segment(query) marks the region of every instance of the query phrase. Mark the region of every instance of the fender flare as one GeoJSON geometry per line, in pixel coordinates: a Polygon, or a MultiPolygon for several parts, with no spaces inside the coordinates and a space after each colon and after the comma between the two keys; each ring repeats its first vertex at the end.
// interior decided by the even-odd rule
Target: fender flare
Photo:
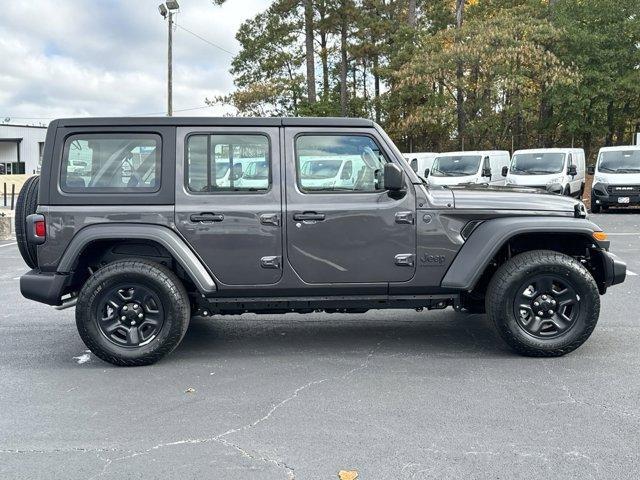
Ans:
{"type": "Polygon", "coordinates": [[[108,223],[110,224],[98,224],[90,225],[80,230],[73,238],[64,253],[57,268],[57,273],[70,273],[78,257],[87,245],[95,241],[110,239],[123,239],[150,240],[158,243],[168,250],[169,252],[189,275],[200,292],[206,294],[216,292],[217,288],[215,281],[202,262],[177,233],[165,226],[149,224],[108,223]]]}
{"type": "MultiPolygon", "coordinates": [[[[483,221],[472,233],[462,247],[447,271],[441,283],[441,287],[467,291],[471,291],[492,259],[507,241],[516,236],[528,233],[575,234],[587,237],[594,243],[598,243],[592,237],[593,232],[601,230],[597,225],[588,220],[569,217],[536,217],[499,218],[483,221]]],[[[603,242],[599,245],[604,248],[608,248],[608,242],[603,242]]]]}

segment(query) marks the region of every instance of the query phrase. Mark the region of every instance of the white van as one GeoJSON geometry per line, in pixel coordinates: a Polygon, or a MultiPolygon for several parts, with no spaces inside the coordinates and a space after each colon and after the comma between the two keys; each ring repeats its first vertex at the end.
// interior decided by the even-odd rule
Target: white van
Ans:
{"type": "Polygon", "coordinates": [[[508,167],[510,160],[509,151],[467,151],[465,152],[450,152],[438,154],[434,160],[431,168],[425,174],[430,184],[435,185],[484,184],[496,186],[504,185],[503,169],[508,167]]]}
{"type": "Polygon", "coordinates": [[[426,169],[431,169],[433,162],[438,155],[438,153],[432,152],[416,152],[412,153],[404,153],[403,155],[414,171],[420,176],[424,176],[426,169]]]}
{"type": "Polygon", "coordinates": [[[589,167],[589,173],[595,174],[591,197],[591,211],[597,213],[603,208],[608,209],[609,206],[621,206],[640,205],[640,145],[635,146],[627,146],[605,147],[600,150],[595,167],[589,167]]]}
{"type": "Polygon", "coordinates": [[[300,157],[300,178],[303,182],[306,189],[325,189],[329,188],[342,189],[352,189],[356,181],[357,176],[364,164],[363,160],[360,156],[344,157],[303,157],[300,157]]]}
{"type": "Polygon", "coordinates": [[[514,152],[509,170],[505,170],[506,178],[506,185],[511,186],[528,187],[545,189],[550,192],[570,196],[575,196],[581,198],[584,192],[586,167],[585,162],[585,154],[583,149],[567,148],[549,148],[547,149],[537,149],[519,150],[514,152]]]}

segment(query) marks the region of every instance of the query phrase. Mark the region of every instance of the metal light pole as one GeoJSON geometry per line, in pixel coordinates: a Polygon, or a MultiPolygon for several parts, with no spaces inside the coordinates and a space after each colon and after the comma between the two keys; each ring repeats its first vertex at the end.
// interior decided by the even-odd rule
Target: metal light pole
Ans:
{"type": "Polygon", "coordinates": [[[172,86],[173,82],[172,77],[172,43],[173,21],[173,15],[179,8],[178,2],[174,0],[167,0],[165,3],[158,6],[159,11],[162,17],[168,20],[168,38],[167,61],[168,61],[167,68],[167,116],[172,116],[172,86]]]}

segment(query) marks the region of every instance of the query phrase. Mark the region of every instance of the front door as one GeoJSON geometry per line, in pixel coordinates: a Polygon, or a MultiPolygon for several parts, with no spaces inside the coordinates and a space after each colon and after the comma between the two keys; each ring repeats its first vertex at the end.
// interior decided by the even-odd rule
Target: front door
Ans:
{"type": "Polygon", "coordinates": [[[219,127],[197,128],[178,128],[175,211],[177,228],[220,283],[230,285],[265,285],[277,283],[282,275],[282,212],[280,182],[279,128],[219,127]]]}
{"type": "Polygon", "coordinates": [[[286,156],[286,222],[287,258],[292,268],[303,281],[310,284],[343,283],[369,283],[400,282],[410,280],[415,272],[416,231],[415,222],[415,194],[411,183],[400,196],[389,192],[384,188],[383,168],[386,162],[394,160],[382,147],[384,141],[371,129],[359,129],[342,132],[325,128],[309,129],[287,128],[285,132],[286,156]],[[339,182],[335,180],[343,166],[347,161],[353,173],[353,181],[339,182]]]}

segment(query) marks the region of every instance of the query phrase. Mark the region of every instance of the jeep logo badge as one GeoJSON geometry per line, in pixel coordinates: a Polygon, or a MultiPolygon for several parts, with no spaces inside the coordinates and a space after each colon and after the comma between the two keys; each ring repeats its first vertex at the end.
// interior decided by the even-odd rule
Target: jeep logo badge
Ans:
{"type": "Polygon", "coordinates": [[[420,256],[420,263],[423,265],[431,265],[438,266],[444,264],[447,258],[443,255],[431,255],[425,253],[420,256]]]}

